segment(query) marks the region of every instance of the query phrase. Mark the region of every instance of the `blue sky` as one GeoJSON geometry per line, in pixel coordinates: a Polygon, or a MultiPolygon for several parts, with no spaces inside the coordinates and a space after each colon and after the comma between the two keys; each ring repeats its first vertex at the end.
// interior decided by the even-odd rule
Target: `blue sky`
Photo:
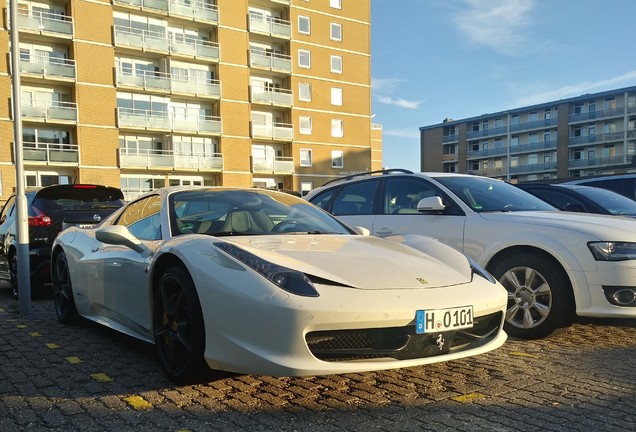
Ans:
{"type": "Polygon", "coordinates": [[[372,102],[373,122],[383,124],[383,166],[420,171],[419,127],[439,123],[445,118],[461,119],[523,106],[624,87],[636,85],[636,54],[633,47],[636,37],[636,0],[371,0],[372,102]]]}

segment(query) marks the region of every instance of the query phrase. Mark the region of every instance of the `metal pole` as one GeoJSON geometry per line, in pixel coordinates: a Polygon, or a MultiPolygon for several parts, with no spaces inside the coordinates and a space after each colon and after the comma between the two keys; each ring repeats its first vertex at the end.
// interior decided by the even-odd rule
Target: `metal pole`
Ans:
{"type": "Polygon", "coordinates": [[[20,315],[29,315],[31,302],[30,266],[29,249],[28,216],[27,202],[24,189],[22,130],[21,105],[21,89],[19,55],[19,35],[17,11],[17,0],[10,0],[10,21],[11,25],[10,36],[11,68],[13,99],[14,143],[14,147],[16,174],[16,205],[17,215],[16,219],[17,241],[17,264],[19,307],[20,315]]]}

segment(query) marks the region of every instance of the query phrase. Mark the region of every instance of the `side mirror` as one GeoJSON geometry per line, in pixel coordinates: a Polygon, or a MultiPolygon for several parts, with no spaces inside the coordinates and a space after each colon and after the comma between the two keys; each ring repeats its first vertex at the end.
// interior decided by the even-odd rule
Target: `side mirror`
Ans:
{"type": "Polygon", "coordinates": [[[360,226],[354,226],[353,229],[359,234],[363,236],[370,236],[371,233],[370,230],[364,227],[360,226]]]}
{"type": "Polygon", "coordinates": [[[143,255],[150,255],[150,250],[125,227],[121,225],[110,225],[102,228],[98,228],[95,233],[97,240],[106,244],[121,245],[125,246],[143,255]]]}
{"type": "Polygon", "coordinates": [[[430,197],[424,198],[419,201],[416,208],[418,212],[437,211],[441,211],[445,210],[445,207],[440,196],[432,196],[430,197]]]}

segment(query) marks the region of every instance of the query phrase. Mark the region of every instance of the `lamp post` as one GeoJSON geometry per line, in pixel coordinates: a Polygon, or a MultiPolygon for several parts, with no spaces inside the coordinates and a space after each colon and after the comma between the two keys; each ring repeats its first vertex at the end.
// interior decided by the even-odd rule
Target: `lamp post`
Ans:
{"type": "Polygon", "coordinates": [[[14,135],[14,147],[16,174],[16,215],[17,247],[16,255],[17,261],[18,293],[18,302],[20,315],[29,315],[31,302],[30,266],[29,249],[28,216],[27,202],[24,190],[22,130],[20,82],[19,47],[19,34],[17,12],[17,0],[10,0],[10,21],[11,25],[10,36],[11,67],[13,105],[14,135]]]}

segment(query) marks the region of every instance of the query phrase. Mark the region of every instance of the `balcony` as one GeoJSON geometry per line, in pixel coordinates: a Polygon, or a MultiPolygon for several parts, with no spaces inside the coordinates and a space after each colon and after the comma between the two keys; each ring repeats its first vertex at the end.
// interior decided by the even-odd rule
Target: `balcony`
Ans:
{"type": "Polygon", "coordinates": [[[61,79],[75,81],[76,79],[76,65],[74,60],[51,57],[47,55],[31,55],[27,56],[21,56],[20,61],[20,73],[36,75],[46,79],[61,79]]]}
{"type": "Polygon", "coordinates": [[[32,32],[44,35],[61,37],[71,39],[74,33],[73,21],[72,17],[64,15],[60,13],[53,13],[38,11],[31,11],[17,10],[18,19],[18,23],[21,31],[25,31],[32,32]]]}
{"type": "Polygon", "coordinates": [[[259,122],[252,120],[251,123],[251,137],[254,138],[282,141],[293,141],[293,125],[285,123],[273,123],[259,122]]]}
{"type": "Polygon", "coordinates": [[[503,155],[507,153],[507,147],[496,147],[498,148],[482,149],[483,150],[469,151],[467,153],[467,157],[473,157],[471,158],[480,157],[485,157],[490,156],[503,155]]]}
{"type": "Polygon", "coordinates": [[[293,92],[292,90],[276,88],[270,88],[262,86],[250,86],[250,94],[252,103],[282,106],[291,107],[293,104],[293,92]]]}
{"type": "Polygon", "coordinates": [[[150,51],[168,54],[181,55],[193,58],[215,61],[220,61],[219,43],[204,40],[188,36],[184,36],[177,39],[172,37],[163,32],[157,32],[137,29],[130,27],[116,25],[114,28],[116,46],[122,46],[139,48],[145,51],[150,51]]]}
{"type": "Polygon", "coordinates": [[[284,54],[269,52],[263,49],[253,48],[250,51],[249,62],[250,60],[250,67],[265,69],[273,71],[279,71],[290,75],[292,71],[292,61],[291,56],[284,54]]]}
{"type": "Polygon", "coordinates": [[[621,164],[632,164],[631,156],[627,156],[627,160],[625,155],[619,155],[617,156],[609,156],[596,158],[578,159],[572,159],[568,160],[568,168],[577,168],[593,166],[601,166],[621,164]]]}
{"type": "Polygon", "coordinates": [[[252,172],[261,174],[265,173],[272,174],[294,174],[294,163],[292,157],[257,158],[253,157],[252,160],[252,172]]]}
{"type": "Polygon", "coordinates": [[[221,92],[221,81],[196,77],[184,78],[167,73],[147,71],[137,71],[125,72],[120,68],[116,68],[116,78],[118,86],[132,87],[149,91],[157,91],[175,94],[182,94],[198,96],[199,97],[220,98],[221,92]]]}
{"type": "Polygon", "coordinates": [[[456,153],[451,153],[447,154],[443,154],[442,157],[442,162],[451,162],[458,161],[458,154],[456,153]]]}
{"type": "Polygon", "coordinates": [[[79,146],[70,144],[60,144],[33,142],[23,142],[23,159],[27,162],[41,162],[48,165],[63,164],[79,164],[79,146]]]}
{"type": "Polygon", "coordinates": [[[64,102],[58,101],[23,99],[21,102],[21,116],[25,120],[51,122],[54,123],[58,122],[67,123],[77,123],[78,117],[78,113],[77,104],[72,102],[64,102]]]}
{"type": "Polygon", "coordinates": [[[545,162],[543,163],[528,164],[522,165],[512,166],[508,169],[510,174],[531,173],[539,172],[552,171],[556,170],[556,162],[545,162]]]}
{"type": "Polygon", "coordinates": [[[507,127],[494,127],[496,128],[491,128],[483,130],[475,131],[471,131],[467,132],[467,139],[471,139],[489,136],[501,135],[505,135],[509,132],[507,127]]]}
{"type": "Polygon", "coordinates": [[[597,119],[612,117],[616,117],[623,116],[625,111],[625,107],[617,107],[613,108],[601,110],[591,111],[583,113],[579,113],[571,114],[568,119],[570,123],[576,122],[587,121],[597,119]]]}
{"type": "Polygon", "coordinates": [[[448,135],[443,135],[442,138],[442,143],[446,143],[457,142],[458,140],[458,134],[452,134],[448,135]]]}
{"type": "Polygon", "coordinates": [[[149,130],[157,130],[177,132],[184,132],[217,135],[220,135],[222,131],[222,123],[220,117],[206,116],[185,116],[163,111],[158,111],[130,108],[120,108],[117,109],[118,126],[149,130]]]}
{"type": "Polygon", "coordinates": [[[599,143],[613,141],[620,141],[624,140],[625,136],[624,130],[619,132],[610,132],[606,133],[598,134],[585,135],[576,137],[569,137],[568,141],[570,146],[574,145],[578,145],[592,143],[599,143]]]}
{"type": "Polygon", "coordinates": [[[553,150],[557,148],[557,140],[550,140],[548,141],[540,141],[524,144],[513,146],[510,147],[510,153],[515,154],[527,152],[533,152],[540,151],[553,150]]]}
{"type": "Polygon", "coordinates": [[[192,0],[185,2],[173,0],[113,0],[113,4],[118,4],[132,6],[138,8],[143,11],[158,12],[163,12],[170,16],[182,17],[196,21],[206,22],[219,25],[219,15],[218,6],[199,0],[192,0]]]}
{"type": "Polygon", "coordinates": [[[200,154],[182,153],[171,150],[140,150],[132,151],[127,149],[119,148],[119,162],[121,168],[146,168],[176,170],[223,171],[223,158],[220,153],[210,154],[200,154]]]}
{"type": "Polygon", "coordinates": [[[249,31],[255,33],[265,34],[272,37],[291,39],[291,25],[290,21],[284,20],[277,18],[260,14],[249,13],[249,31]]]}
{"type": "Polygon", "coordinates": [[[512,124],[510,126],[510,132],[518,132],[526,130],[541,129],[550,127],[558,124],[558,118],[549,118],[549,119],[530,121],[529,122],[512,124]]]}

